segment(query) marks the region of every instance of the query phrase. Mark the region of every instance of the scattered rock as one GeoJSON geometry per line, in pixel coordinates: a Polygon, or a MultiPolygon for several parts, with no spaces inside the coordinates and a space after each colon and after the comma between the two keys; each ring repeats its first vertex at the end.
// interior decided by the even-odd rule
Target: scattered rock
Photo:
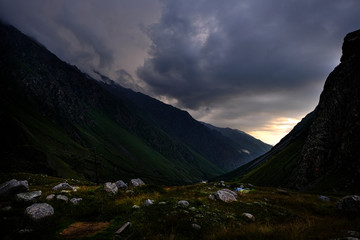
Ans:
{"type": "Polygon", "coordinates": [[[289,193],[285,190],[281,189],[277,189],[277,193],[285,195],[289,195],[289,193]]]}
{"type": "Polygon", "coordinates": [[[136,187],[143,185],[145,185],[145,183],[139,178],[135,179],[131,179],[130,184],[131,186],[136,187]]]}
{"type": "Polygon", "coordinates": [[[326,196],[320,195],[319,198],[320,200],[328,202],[330,201],[330,198],[326,196]]]}
{"type": "Polygon", "coordinates": [[[114,195],[118,192],[118,188],[115,183],[107,182],[104,185],[104,190],[109,193],[111,194],[115,194],[114,195]]]}
{"type": "Polygon", "coordinates": [[[17,193],[28,192],[29,190],[28,182],[26,180],[22,181],[19,181],[15,179],[13,179],[9,181],[4,183],[0,186],[0,200],[9,200],[13,198],[17,193]]]}
{"type": "Polygon", "coordinates": [[[119,190],[120,188],[125,190],[126,189],[128,188],[127,184],[121,180],[116,181],[115,183],[118,188],[119,190]]]}
{"type": "Polygon", "coordinates": [[[160,202],[157,204],[162,205],[166,205],[168,203],[164,202],[160,202]]]}
{"type": "Polygon", "coordinates": [[[236,193],[235,193],[232,191],[228,189],[223,189],[218,191],[213,194],[215,197],[215,198],[227,203],[230,202],[237,201],[235,195],[236,197],[236,193]]]}
{"type": "Polygon", "coordinates": [[[20,193],[16,195],[15,200],[18,202],[35,202],[38,197],[39,199],[40,195],[41,197],[42,191],[34,191],[32,192],[20,193]]]}
{"type": "Polygon", "coordinates": [[[242,215],[246,217],[250,220],[254,222],[255,220],[255,218],[252,214],[248,213],[243,213],[242,215]]]}
{"type": "Polygon", "coordinates": [[[185,200],[182,200],[178,201],[177,205],[181,207],[188,207],[189,206],[189,202],[185,200]]]}
{"type": "Polygon", "coordinates": [[[127,190],[126,193],[129,194],[133,194],[135,192],[132,190],[127,190]]]}
{"type": "Polygon", "coordinates": [[[61,183],[57,185],[54,187],[53,186],[53,190],[57,191],[66,190],[73,190],[73,187],[68,184],[69,183],[63,182],[65,183],[61,183]]]}
{"type": "Polygon", "coordinates": [[[214,194],[210,194],[209,197],[209,199],[213,200],[217,200],[216,199],[214,194]]]}
{"type": "Polygon", "coordinates": [[[74,205],[77,205],[84,199],[80,198],[72,198],[71,200],[70,198],[70,202],[74,205]]]}
{"type": "Polygon", "coordinates": [[[9,211],[13,208],[11,206],[7,206],[0,209],[3,211],[9,211]]]}
{"type": "Polygon", "coordinates": [[[139,209],[141,207],[137,205],[133,205],[132,208],[135,209],[139,209]]]}
{"type": "Polygon", "coordinates": [[[201,226],[197,224],[193,223],[195,224],[192,224],[192,228],[198,230],[202,229],[201,228],[201,226]]]}
{"type": "Polygon", "coordinates": [[[115,234],[121,234],[127,227],[131,226],[131,223],[130,222],[126,222],[123,226],[116,231],[115,234]]]}
{"type": "Polygon", "coordinates": [[[145,199],[144,206],[149,206],[154,204],[153,200],[147,199],[146,201],[145,199]]]}
{"type": "Polygon", "coordinates": [[[63,200],[62,201],[68,202],[68,197],[64,195],[58,195],[55,197],[59,200],[63,200]]]}
{"type": "Polygon", "coordinates": [[[189,210],[194,212],[195,210],[196,212],[196,208],[195,207],[191,207],[190,209],[189,207],[189,210]]]}
{"type": "Polygon", "coordinates": [[[36,203],[26,208],[25,213],[27,215],[32,219],[35,220],[37,220],[54,215],[54,210],[52,206],[46,203],[36,203]]]}
{"type": "Polygon", "coordinates": [[[352,231],[351,230],[347,231],[347,234],[352,237],[360,238],[360,233],[356,231],[352,231]]]}
{"type": "Polygon", "coordinates": [[[19,229],[19,234],[24,234],[33,232],[33,229],[21,229],[20,231],[19,229]]]}
{"type": "Polygon", "coordinates": [[[53,199],[55,196],[55,194],[51,194],[47,196],[46,199],[46,200],[50,200],[49,201],[53,199]]]}
{"type": "Polygon", "coordinates": [[[347,196],[338,201],[336,205],[339,210],[342,210],[349,213],[360,213],[360,197],[357,195],[350,195],[352,196],[347,196]]]}

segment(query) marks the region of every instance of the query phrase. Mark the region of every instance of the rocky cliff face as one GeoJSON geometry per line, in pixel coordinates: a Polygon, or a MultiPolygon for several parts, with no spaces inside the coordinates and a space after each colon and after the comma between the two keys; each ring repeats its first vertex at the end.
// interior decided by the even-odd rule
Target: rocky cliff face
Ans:
{"type": "Polygon", "coordinates": [[[341,62],[327,78],[317,109],[317,112],[302,150],[300,159],[293,178],[294,185],[299,189],[310,188],[316,184],[320,184],[325,179],[333,178],[343,182],[342,185],[344,189],[348,188],[352,188],[360,183],[360,75],[360,30],[347,34],[344,40],[341,62]]]}

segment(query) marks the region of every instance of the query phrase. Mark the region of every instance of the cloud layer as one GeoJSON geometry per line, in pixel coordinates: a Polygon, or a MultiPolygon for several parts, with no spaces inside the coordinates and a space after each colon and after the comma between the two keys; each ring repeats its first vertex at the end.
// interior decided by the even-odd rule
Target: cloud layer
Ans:
{"type": "Polygon", "coordinates": [[[0,0],[0,17],[17,27],[25,33],[35,38],[62,59],[91,74],[96,70],[125,86],[148,94],[188,110],[195,118],[223,127],[228,126],[246,131],[271,143],[275,143],[302,117],[316,106],[322,87],[327,76],[339,62],[342,40],[346,33],[360,28],[360,2],[356,0],[305,0],[301,1],[279,0],[274,1],[258,0],[229,0],[225,1],[211,0],[136,0],[94,0],[80,1],[60,0],[56,1],[36,0],[0,0]]]}

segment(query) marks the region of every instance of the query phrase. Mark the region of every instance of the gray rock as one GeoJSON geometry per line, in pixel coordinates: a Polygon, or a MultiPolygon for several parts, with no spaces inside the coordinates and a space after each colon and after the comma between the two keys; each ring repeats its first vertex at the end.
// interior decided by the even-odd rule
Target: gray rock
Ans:
{"type": "Polygon", "coordinates": [[[139,209],[141,207],[137,205],[133,205],[132,208],[135,209],[139,209]]]}
{"type": "Polygon", "coordinates": [[[73,187],[68,184],[69,183],[63,182],[65,183],[61,183],[57,185],[54,187],[53,186],[53,190],[57,191],[66,190],[73,190],[73,187]]]}
{"type": "Polygon", "coordinates": [[[55,194],[51,194],[47,196],[46,199],[47,200],[52,200],[55,196],[55,194]]]}
{"type": "Polygon", "coordinates": [[[181,207],[188,207],[189,206],[189,202],[185,200],[182,200],[178,201],[177,205],[181,207]]]}
{"type": "Polygon", "coordinates": [[[33,232],[33,229],[20,229],[19,232],[19,234],[24,234],[33,232]]]}
{"type": "Polygon", "coordinates": [[[17,194],[15,198],[16,201],[19,202],[34,202],[41,196],[42,192],[43,191],[32,191],[34,192],[21,193],[17,194]]]}
{"type": "Polygon", "coordinates": [[[124,230],[130,226],[131,226],[131,223],[130,222],[126,222],[123,226],[116,231],[115,234],[121,234],[124,230]]]}
{"type": "Polygon", "coordinates": [[[224,189],[218,191],[213,194],[214,195],[216,199],[221,200],[221,201],[229,203],[230,202],[237,201],[235,195],[231,193],[233,191],[226,189],[228,190],[224,189]]]}
{"type": "Polygon", "coordinates": [[[111,194],[115,194],[118,193],[118,188],[115,183],[107,182],[104,185],[104,190],[109,193],[111,194]]]}
{"type": "Polygon", "coordinates": [[[338,201],[336,205],[339,210],[343,210],[344,212],[353,213],[360,213],[360,197],[357,195],[349,195],[351,196],[347,196],[338,201]]]}
{"type": "Polygon", "coordinates": [[[202,229],[201,228],[201,226],[197,224],[193,223],[195,224],[192,224],[192,228],[198,230],[202,229]]]}
{"type": "Polygon", "coordinates": [[[228,189],[223,189],[220,191],[225,191],[231,194],[235,197],[237,197],[237,193],[235,193],[235,192],[228,189]]]}
{"type": "Polygon", "coordinates": [[[166,202],[162,202],[164,201],[157,203],[160,205],[166,205],[166,202]]]}
{"type": "Polygon", "coordinates": [[[0,186],[0,200],[9,200],[13,198],[17,193],[28,192],[29,190],[28,182],[26,180],[22,181],[19,181],[15,179],[13,179],[9,181],[4,183],[0,186]]]}
{"type": "Polygon", "coordinates": [[[59,200],[63,200],[62,201],[68,202],[68,200],[69,200],[67,196],[63,195],[58,195],[55,197],[59,200]]]}
{"type": "Polygon", "coordinates": [[[209,197],[209,199],[213,200],[217,200],[216,199],[214,194],[210,194],[209,197]]]}
{"type": "Polygon", "coordinates": [[[242,215],[248,218],[249,220],[254,221],[255,221],[255,218],[252,214],[248,213],[243,213],[242,215]]]}
{"type": "Polygon", "coordinates": [[[320,195],[319,198],[320,200],[328,202],[330,201],[330,198],[326,196],[320,195]]]}
{"type": "Polygon", "coordinates": [[[80,198],[72,198],[71,200],[70,198],[70,202],[74,205],[77,205],[84,199],[80,198]]]}
{"type": "Polygon", "coordinates": [[[131,179],[130,184],[131,186],[136,187],[143,185],[145,185],[145,183],[139,178],[135,179],[131,179]]]}
{"type": "Polygon", "coordinates": [[[347,234],[352,237],[360,238],[360,233],[356,231],[352,231],[351,230],[347,231],[347,234]]]}
{"type": "Polygon", "coordinates": [[[37,220],[54,215],[54,210],[52,206],[46,203],[36,203],[26,208],[25,213],[28,216],[32,219],[35,220],[37,220]]]}
{"type": "Polygon", "coordinates": [[[127,184],[121,180],[116,181],[115,183],[118,188],[119,190],[120,188],[125,190],[126,189],[128,188],[127,184]]]}
{"type": "Polygon", "coordinates": [[[149,206],[154,204],[154,202],[152,200],[148,199],[146,201],[145,199],[144,206],[149,206]]]}

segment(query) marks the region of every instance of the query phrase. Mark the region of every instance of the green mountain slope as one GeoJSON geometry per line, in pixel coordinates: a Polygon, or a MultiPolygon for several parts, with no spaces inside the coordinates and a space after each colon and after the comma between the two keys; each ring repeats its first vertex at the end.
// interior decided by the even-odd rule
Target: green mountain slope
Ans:
{"type": "Polygon", "coordinates": [[[3,171],[27,171],[49,173],[65,177],[80,177],[94,180],[98,177],[102,180],[128,179],[135,177],[141,177],[145,180],[153,182],[172,183],[180,183],[198,181],[223,173],[223,170],[216,166],[180,140],[174,139],[161,129],[133,109],[131,105],[106,91],[94,80],[74,67],[63,62],[49,52],[42,46],[9,26],[1,25],[0,30],[0,75],[1,93],[0,127],[6,143],[1,146],[3,171]]]}

